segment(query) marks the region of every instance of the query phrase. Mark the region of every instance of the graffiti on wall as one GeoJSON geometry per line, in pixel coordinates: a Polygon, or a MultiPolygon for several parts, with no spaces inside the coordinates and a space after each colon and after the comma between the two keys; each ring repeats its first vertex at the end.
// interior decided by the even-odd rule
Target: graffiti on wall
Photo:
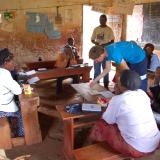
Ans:
{"type": "MultiPolygon", "coordinates": [[[[43,60],[52,60],[56,59],[57,54],[60,53],[62,47],[66,44],[67,40],[68,37],[73,36],[75,40],[76,44],[76,46],[79,50],[80,53],[82,44],[81,40],[82,34],[82,27],[80,22],[80,24],[73,23],[69,23],[64,21],[63,24],[57,26],[53,23],[53,19],[49,18],[53,15],[53,13],[43,14],[44,13],[39,13],[27,12],[27,14],[23,14],[16,17],[18,17],[15,21],[9,22],[3,21],[0,25],[0,35],[1,33],[0,42],[0,48],[5,48],[5,47],[9,48],[11,52],[13,52],[15,56],[15,60],[19,63],[24,64],[22,63],[28,62],[37,61],[39,56],[41,56],[43,60]]],[[[81,22],[81,17],[79,17],[80,21],[81,22]]]]}
{"type": "Polygon", "coordinates": [[[61,33],[58,31],[54,29],[54,25],[52,21],[51,23],[48,18],[48,15],[43,13],[38,13],[29,12],[25,13],[29,16],[29,18],[26,23],[26,25],[27,31],[37,33],[43,33],[47,35],[49,37],[47,38],[54,39],[60,39],[61,37],[61,33]]]}

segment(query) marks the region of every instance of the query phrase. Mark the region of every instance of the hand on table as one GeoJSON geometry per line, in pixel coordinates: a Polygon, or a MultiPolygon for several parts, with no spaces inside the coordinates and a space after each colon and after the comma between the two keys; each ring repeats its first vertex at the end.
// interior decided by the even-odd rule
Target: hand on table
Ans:
{"type": "Polygon", "coordinates": [[[94,81],[91,81],[89,85],[91,89],[92,88],[96,85],[96,84],[97,83],[93,80],[94,81]]]}

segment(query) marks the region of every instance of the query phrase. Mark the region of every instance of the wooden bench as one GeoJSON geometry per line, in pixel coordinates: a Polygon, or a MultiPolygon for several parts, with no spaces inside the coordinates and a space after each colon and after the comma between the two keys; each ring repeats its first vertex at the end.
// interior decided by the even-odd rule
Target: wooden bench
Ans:
{"type": "Polygon", "coordinates": [[[9,123],[7,118],[5,116],[4,118],[0,118],[0,132],[1,136],[0,141],[0,149],[11,149],[11,148],[16,146],[23,145],[25,144],[24,137],[20,137],[14,138],[11,137],[11,132],[9,123]]]}
{"type": "Polygon", "coordinates": [[[129,160],[129,157],[126,157],[112,149],[111,147],[104,143],[98,143],[96,144],[90,145],[85,147],[79,148],[74,150],[73,152],[75,160],[123,160],[127,159],[129,160]]]}

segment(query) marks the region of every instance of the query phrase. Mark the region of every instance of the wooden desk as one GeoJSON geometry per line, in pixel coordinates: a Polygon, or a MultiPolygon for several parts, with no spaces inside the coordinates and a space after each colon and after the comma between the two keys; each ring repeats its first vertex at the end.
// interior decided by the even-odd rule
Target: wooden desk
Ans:
{"type": "Polygon", "coordinates": [[[26,65],[29,70],[34,70],[32,69],[37,70],[39,68],[44,68],[51,69],[55,68],[55,65],[56,61],[54,60],[52,61],[42,61],[38,62],[40,61],[36,62],[27,62],[26,65]]]}
{"type": "Polygon", "coordinates": [[[102,86],[98,84],[97,84],[92,88],[90,88],[89,83],[81,83],[77,84],[71,84],[72,87],[83,97],[85,101],[93,103],[97,103],[97,95],[95,95],[91,94],[92,90],[95,90],[99,92],[104,91],[106,91],[106,89],[102,86]]]}
{"type": "Polygon", "coordinates": [[[22,119],[24,128],[25,136],[24,135],[25,140],[25,144],[29,145],[42,142],[42,140],[40,128],[39,124],[37,108],[39,105],[39,96],[35,93],[34,93],[30,95],[25,95],[23,94],[19,95],[20,107],[21,107],[22,119]]]}
{"type": "Polygon", "coordinates": [[[57,110],[60,114],[63,120],[64,124],[64,150],[65,156],[68,160],[72,160],[73,158],[74,141],[74,129],[80,127],[91,125],[92,125],[96,122],[92,120],[95,119],[99,119],[101,117],[101,113],[91,113],[91,112],[79,114],[71,114],[66,112],[65,110],[65,106],[61,105],[57,105],[56,108],[57,110]],[[87,122],[80,122],[80,120],[87,120],[87,122]],[[77,118],[79,121],[79,123],[76,122],[77,118]],[[88,121],[89,120],[91,121],[88,121]]]}
{"type": "Polygon", "coordinates": [[[62,68],[58,68],[44,71],[38,72],[33,76],[35,76],[39,77],[40,80],[46,79],[50,79],[55,78],[67,76],[78,75],[82,76],[82,82],[89,82],[90,78],[90,72],[92,68],[92,66],[87,66],[83,67],[76,67],[72,68],[74,67],[62,68]]]}

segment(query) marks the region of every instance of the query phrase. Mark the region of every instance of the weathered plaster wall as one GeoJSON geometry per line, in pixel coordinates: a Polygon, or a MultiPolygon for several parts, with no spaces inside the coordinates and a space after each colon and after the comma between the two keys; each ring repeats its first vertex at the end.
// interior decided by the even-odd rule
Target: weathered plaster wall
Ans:
{"type": "Polygon", "coordinates": [[[18,1],[14,0],[10,3],[3,2],[0,0],[0,5],[2,16],[5,11],[2,7],[11,8],[7,10],[10,11],[15,8],[16,15],[14,19],[8,21],[3,18],[0,24],[0,48],[4,48],[6,47],[10,49],[14,53],[16,61],[23,64],[24,62],[31,61],[37,61],[39,56],[41,56],[43,60],[51,60],[55,59],[57,54],[59,53],[61,49],[65,44],[68,37],[73,36],[75,39],[76,45],[81,53],[82,39],[82,5],[75,5],[59,6],[59,13],[62,18],[62,24],[56,24],[55,19],[56,14],[57,16],[56,4],[52,6],[45,7],[47,3],[39,3],[39,8],[34,1],[23,1],[24,4],[22,6],[22,1],[18,1]],[[28,32],[26,25],[27,19],[29,18],[26,14],[26,12],[30,12],[43,13],[47,15],[50,22],[53,22],[54,29],[61,33],[61,39],[49,39],[45,33],[38,33],[28,32]]]}

